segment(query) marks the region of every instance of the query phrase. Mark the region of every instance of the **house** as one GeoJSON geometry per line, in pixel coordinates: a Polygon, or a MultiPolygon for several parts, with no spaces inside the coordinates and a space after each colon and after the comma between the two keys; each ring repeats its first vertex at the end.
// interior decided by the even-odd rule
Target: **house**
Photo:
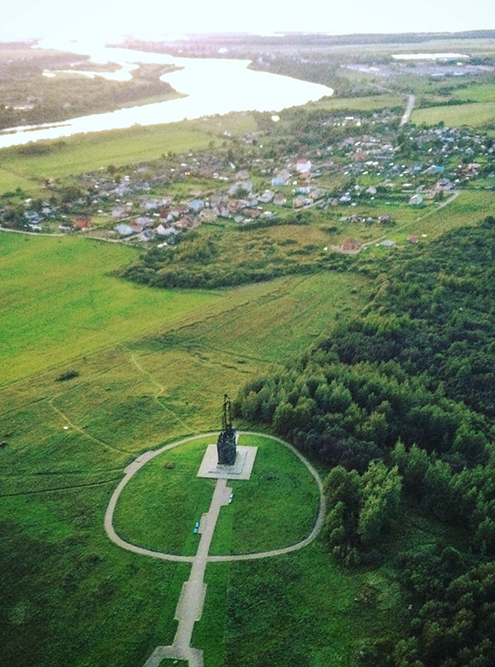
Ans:
{"type": "Polygon", "coordinates": [[[377,190],[376,187],[372,186],[371,185],[368,189],[367,187],[366,193],[373,196],[377,194],[377,190]]]}
{"type": "Polygon", "coordinates": [[[167,236],[172,237],[178,234],[178,230],[172,227],[164,227],[161,223],[159,226],[154,229],[154,232],[160,236],[167,236]]]}
{"type": "Polygon", "coordinates": [[[150,218],[146,216],[141,216],[137,218],[136,218],[134,222],[136,224],[141,225],[143,229],[144,228],[151,227],[153,222],[152,218],[150,218]]]}
{"type": "Polygon", "coordinates": [[[229,207],[230,211],[234,212],[238,212],[248,207],[248,202],[244,200],[243,200],[238,199],[234,200],[229,203],[229,207]]]}
{"type": "Polygon", "coordinates": [[[129,225],[125,224],[120,224],[115,227],[116,231],[122,236],[127,236],[131,235],[135,232],[134,231],[129,225]]]}
{"type": "Polygon", "coordinates": [[[138,235],[138,239],[142,242],[149,242],[153,240],[154,240],[155,236],[154,232],[149,229],[147,229],[138,235]]]}
{"type": "Polygon", "coordinates": [[[436,184],[434,190],[436,193],[441,192],[448,190],[451,190],[453,186],[451,182],[447,179],[440,179],[436,184]]]}
{"type": "Polygon", "coordinates": [[[142,204],[146,210],[152,210],[158,208],[159,204],[157,200],[145,198],[144,200],[143,198],[142,204]]]}
{"type": "Polygon", "coordinates": [[[235,176],[235,180],[238,181],[246,181],[249,177],[249,173],[247,170],[243,169],[238,172],[237,173],[235,176]]]}
{"type": "Polygon", "coordinates": [[[218,205],[220,206],[216,206],[212,209],[217,216],[225,218],[230,218],[230,211],[228,207],[224,205],[218,205]]]}
{"type": "Polygon", "coordinates": [[[310,160],[305,158],[299,158],[296,163],[296,169],[298,173],[303,174],[309,174],[312,164],[310,160]]]}
{"type": "Polygon", "coordinates": [[[205,203],[203,200],[199,199],[193,199],[189,204],[189,211],[195,214],[197,214],[205,208],[205,203]]]}
{"type": "Polygon", "coordinates": [[[273,192],[269,190],[265,190],[263,194],[258,197],[259,202],[264,203],[269,203],[273,200],[274,196],[273,192]]]}
{"type": "Polygon", "coordinates": [[[282,169],[282,170],[277,173],[276,172],[275,179],[282,181],[284,185],[290,180],[291,176],[291,175],[290,171],[286,169],[282,169]]]}
{"type": "Polygon", "coordinates": [[[273,185],[285,185],[285,183],[284,179],[275,177],[276,178],[272,178],[271,183],[273,185]]]}
{"type": "Polygon", "coordinates": [[[407,239],[410,243],[415,244],[419,243],[419,238],[416,236],[411,236],[407,239]]]}
{"type": "Polygon", "coordinates": [[[305,206],[313,203],[313,200],[302,195],[297,195],[293,200],[293,207],[296,208],[301,208],[305,206]]]}
{"type": "Polygon", "coordinates": [[[416,194],[410,198],[409,202],[408,202],[410,206],[418,206],[422,205],[424,201],[424,197],[420,194],[416,194]]]}
{"type": "Polygon", "coordinates": [[[258,209],[248,208],[247,208],[243,210],[243,214],[246,216],[251,219],[255,219],[259,217],[261,213],[258,209]]]}
{"type": "Polygon", "coordinates": [[[204,208],[199,214],[199,219],[203,222],[210,223],[215,222],[218,216],[215,210],[215,209],[208,208],[208,209],[204,208]]]}
{"type": "Polygon", "coordinates": [[[341,248],[343,252],[352,253],[358,252],[361,246],[358,240],[354,238],[349,238],[343,243],[341,248]]]}
{"type": "Polygon", "coordinates": [[[392,247],[396,245],[396,242],[388,239],[385,239],[385,240],[378,244],[377,245],[388,248],[392,247]]]}
{"type": "Polygon", "coordinates": [[[179,230],[184,230],[193,227],[193,224],[191,219],[185,216],[181,218],[175,223],[175,227],[179,230]]]}
{"type": "Polygon", "coordinates": [[[78,218],[80,219],[76,220],[75,225],[78,229],[82,231],[89,230],[91,227],[91,220],[88,218],[78,218]]]}
{"type": "Polygon", "coordinates": [[[326,193],[323,189],[319,188],[316,188],[316,189],[312,191],[312,197],[315,201],[323,198],[326,194],[326,193]]]}
{"type": "Polygon", "coordinates": [[[253,186],[252,182],[248,180],[245,180],[238,183],[238,188],[248,193],[249,193],[253,190],[253,186]]]}
{"type": "Polygon", "coordinates": [[[286,204],[287,200],[285,196],[281,194],[276,194],[273,199],[273,204],[278,206],[282,206],[286,204]]]}

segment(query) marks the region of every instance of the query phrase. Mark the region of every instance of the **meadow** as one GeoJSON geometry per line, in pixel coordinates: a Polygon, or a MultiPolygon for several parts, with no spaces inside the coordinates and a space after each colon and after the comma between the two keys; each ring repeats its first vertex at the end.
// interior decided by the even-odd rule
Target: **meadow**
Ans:
{"type": "Polygon", "coordinates": [[[108,167],[109,165],[118,166],[152,160],[170,152],[180,153],[190,150],[200,150],[219,143],[221,135],[225,132],[233,134],[253,131],[256,127],[252,116],[248,114],[233,114],[225,116],[170,124],[143,127],[139,126],[126,130],[117,130],[70,137],[62,140],[37,142],[34,149],[32,145],[0,149],[0,194],[20,186],[29,194],[37,194],[42,192],[42,187],[46,179],[58,179],[108,167]]]}
{"type": "MultiPolygon", "coordinates": [[[[86,310],[86,322],[74,323],[67,335],[63,313],[86,292],[82,272],[84,263],[95,272],[93,301],[97,305],[110,290],[107,309],[116,297],[110,285],[127,288],[119,279],[104,275],[103,266],[110,269],[133,253],[127,249],[75,239],[29,239],[9,235],[11,264],[8,273],[30,285],[51,267],[65,277],[68,290],[54,290],[49,309],[56,314],[49,334],[30,332],[35,319],[44,308],[42,299],[37,297],[22,304],[26,323],[11,336],[15,341],[5,352],[2,368],[9,368],[9,382],[0,393],[1,470],[0,474],[1,556],[10,576],[2,582],[1,655],[3,663],[19,667],[29,661],[42,667],[66,664],[100,666],[141,665],[156,645],[170,642],[177,626],[173,616],[183,580],[187,579],[188,565],[156,562],[124,552],[108,541],[103,531],[103,517],[107,503],[126,466],[139,453],[186,435],[217,429],[222,392],[235,396],[238,387],[264,369],[283,362],[325,333],[340,314],[363,303],[364,278],[334,274],[284,278],[264,285],[251,285],[212,295],[178,293],[191,308],[173,312],[173,327],[155,299],[170,299],[164,292],[149,290],[151,301],[142,301],[119,320],[118,303],[107,317],[119,321],[125,334],[114,329],[114,341],[104,337],[84,342],[96,311],[86,310]],[[50,340],[64,339],[64,335],[73,340],[60,359],[50,348],[50,340]],[[46,357],[40,361],[32,336],[47,347],[46,357]],[[57,249],[64,245],[72,260],[63,267],[57,249]],[[30,259],[23,262],[20,248],[30,248],[30,259]],[[204,299],[213,299],[210,307],[196,308],[204,299]],[[71,379],[59,380],[69,371],[78,371],[71,379]],[[83,282],[71,281],[69,267],[83,282]],[[11,259],[17,249],[19,266],[11,259]],[[43,272],[36,263],[44,258],[43,272]]],[[[197,629],[199,643],[207,632],[206,650],[218,650],[218,636],[237,637],[226,645],[230,654],[244,651],[252,630],[217,625],[231,607],[238,595],[247,595],[256,606],[260,588],[239,591],[240,582],[257,567],[249,565],[227,585],[235,569],[212,570],[207,605],[216,605],[197,629]]],[[[316,613],[324,592],[320,590],[323,563],[341,602],[351,612],[357,592],[368,585],[366,572],[352,580],[328,559],[320,540],[314,566],[310,551],[302,565],[288,565],[308,572],[299,579],[299,604],[316,613]]],[[[260,496],[238,488],[219,535],[218,549],[242,548],[252,529],[243,517],[243,506],[255,508],[260,496]]],[[[358,640],[376,628],[376,611],[365,608],[360,633],[349,636],[335,613],[323,621],[341,665],[358,640]]],[[[277,496],[282,541],[298,538],[311,522],[311,515],[302,513],[295,528],[283,522],[289,497],[277,496]]],[[[267,597],[264,604],[268,618],[279,614],[280,597],[267,597]]],[[[262,622],[258,641],[274,644],[273,629],[262,622]]],[[[210,491],[200,489],[197,508],[208,505],[210,491]]],[[[271,577],[280,565],[272,564],[255,575],[271,577]]],[[[259,535],[260,545],[274,538],[265,528],[259,535]]],[[[310,653],[314,637],[308,635],[301,646],[310,653]]],[[[208,660],[212,666],[226,664],[212,655],[208,660]]],[[[385,611],[379,624],[388,624],[393,619],[385,611]]],[[[192,536],[189,519],[183,529],[192,536]]],[[[284,619],[295,610],[286,607],[284,619]]],[[[263,517],[263,506],[254,511],[263,517]]]]}
{"type": "Polygon", "coordinates": [[[2,371],[0,385],[63,363],[67,360],[90,353],[97,349],[133,338],[137,334],[152,329],[162,322],[176,320],[191,311],[203,309],[219,300],[213,294],[183,293],[145,289],[108,277],[109,272],[135,259],[138,251],[118,244],[108,244],[68,237],[54,238],[38,238],[10,233],[2,233],[0,255],[3,269],[0,279],[0,305],[4,318],[0,336],[0,360],[2,371]]]}
{"type": "Polygon", "coordinates": [[[405,95],[381,95],[345,98],[333,97],[324,99],[317,102],[311,102],[304,106],[309,110],[316,109],[322,109],[330,111],[377,111],[383,109],[401,107],[405,107],[405,95]]]}
{"type": "Polygon", "coordinates": [[[457,105],[441,106],[433,107],[422,109],[418,109],[413,112],[411,120],[418,125],[436,125],[441,122],[452,127],[460,127],[464,126],[481,127],[492,125],[495,120],[495,102],[478,102],[457,105]]]}

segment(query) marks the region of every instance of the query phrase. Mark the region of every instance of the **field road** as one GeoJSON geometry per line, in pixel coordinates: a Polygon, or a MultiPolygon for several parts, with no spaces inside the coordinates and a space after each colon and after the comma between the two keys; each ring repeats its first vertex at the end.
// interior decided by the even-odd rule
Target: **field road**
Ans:
{"type": "Polygon", "coordinates": [[[408,123],[410,119],[411,114],[414,108],[415,102],[415,95],[409,95],[408,97],[408,101],[406,109],[403,115],[400,123],[400,127],[401,127],[408,123]]]}
{"type": "MultiPolygon", "coordinates": [[[[459,190],[455,190],[450,197],[439,205],[433,208],[423,215],[416,218],[413,222],[418,222],[433,215],[443,208],[447,206],[455,200],[459,196],[460,192],[459,190]]],[[[362,245],[361,245],[355,254],[386,239],[389,234],[385,234],[377,238],[362,245]]],[[[407,223],[392,230],[393,234],[403,231],[407,227],[413,224],[412,222],[407,222],[407,223]]]]}

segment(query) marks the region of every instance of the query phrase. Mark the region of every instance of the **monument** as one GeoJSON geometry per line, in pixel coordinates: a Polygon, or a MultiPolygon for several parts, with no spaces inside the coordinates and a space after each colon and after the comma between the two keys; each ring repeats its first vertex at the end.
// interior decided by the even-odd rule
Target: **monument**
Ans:
{"type": "Polygon", "coordinates": [[[218,437],[217,444],[217,459],[218,465],[234,466],[236,461],[237,451],[237,435],[232,423],[232,404],[227,394],[225,394],[223,406],[222,429],[218,437]]]}
{"type": "Polygon", "coordinates": [[[198,473],[199,477],[222,479],[231,479],[248,480],[251,475],[257,450],[257,446],[238,446],[239,434],[233,426],[232,421],[232,404],[227,394],[225,393],[222,410],[222,429],[218,436],[216,445],[212,444],[208,446],[198,473]]]}

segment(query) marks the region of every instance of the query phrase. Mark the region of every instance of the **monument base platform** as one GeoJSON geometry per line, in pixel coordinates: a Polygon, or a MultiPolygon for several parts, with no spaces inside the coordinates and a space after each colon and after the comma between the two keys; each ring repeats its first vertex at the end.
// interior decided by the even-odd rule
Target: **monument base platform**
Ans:
{"type": "Polygon", "coordinates": [[[248,480],[251,475],[258,447],[250,447],[238,446],[235,464],[231,466],[223,465],[218,464],[217,445],[209,445],[207,449],[197,475],[198,477],[207,478],[248,480]]]}

